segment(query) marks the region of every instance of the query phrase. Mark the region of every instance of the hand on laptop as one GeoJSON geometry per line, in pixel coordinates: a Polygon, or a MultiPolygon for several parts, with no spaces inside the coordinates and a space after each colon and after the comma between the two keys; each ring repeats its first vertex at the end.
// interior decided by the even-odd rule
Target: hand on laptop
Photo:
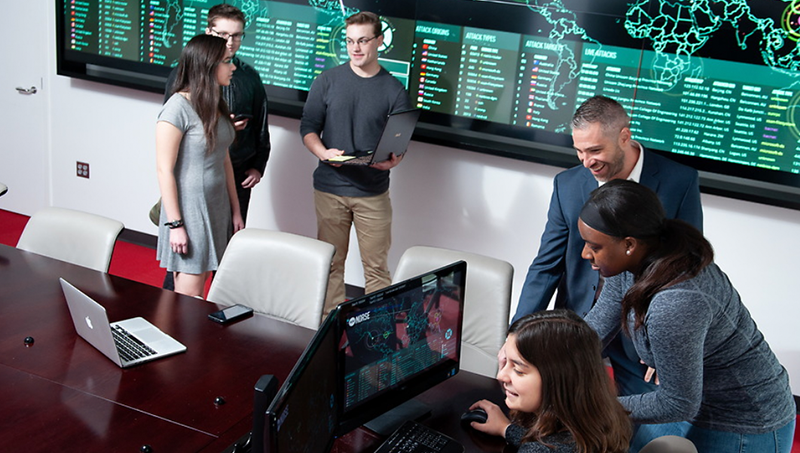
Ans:
{"type": "Polygon", "coordinates": [[[323,151],[318,153],[317,156],[321,159],[319,160],[325,161],[330,165],[337,167],[342,166],[339,164],[334,164],[326,161],[332,158],[343,155],[344,151],[339,149],[331,148],[327,148],[323,151]]]}
{"type": "Polygon", "coordinates": [[[370,167],[379,170],[388,170],[398,165],[402,160],[404,155],[399,156],[399,157],[392,153],[390,159],[385,160],[385,161],[372,164],[370,167]]]}

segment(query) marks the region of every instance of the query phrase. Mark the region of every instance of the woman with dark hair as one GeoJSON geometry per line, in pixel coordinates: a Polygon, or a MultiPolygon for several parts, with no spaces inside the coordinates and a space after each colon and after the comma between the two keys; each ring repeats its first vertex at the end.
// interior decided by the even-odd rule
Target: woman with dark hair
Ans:
{"type": "Polygon", "coordinates": [[[505,390],[507,407],[511,410],[511,422],[497,405],[486,400],[477,401],[470,409],[482,408],[488,415],[485,423],[472,422],[471,427],[486,433],[505,437],[507,443],[519,447],[519,453],[549,452],[566,453],[627,452],[631,433],[631,424],[623,407],[616,399],[612,383],[606,372],[601,355],[600,342],[595,332],[576,314],[568,310],[554,310],[533,313],[517,320],[510,328],[501,354],[503,358],[497,378],[505,390]]]}
{"type": "Polygon", "coordinates": [[[631,451],[636,452],[650,440],[663,435],[676,435],[690,439],[700,452],[751,452],[790,453],[794,431],[796,413],[787,373],[770,349],[728,278],[713,262],[713,248],[699,231],[683,221],[667,219],[657,196],[649,188],[630,181],[613,180],[596,189],[582,209],[578,226],[585,245],[582,256],[605,278],[599,300],[585,319],[606,343],[621,329],[631,336],[637,353],[648,366],[657,370],[659,387],[654,392],[618,398],[638,425],[631,451]]]}
{"type": "Polygon", "coordinates": [[[181,53],[173,94],[161,110],[156,128],[157,173],[162,198],[157,255],[162,267],[175,274],[175,291],[202,298],[205,282],[210,272],[216,270],[232,233],[243,228],[231,163],[227,149],[234,139],[234,129],[226,106],[221,96],[221,86],[229,84],[235,68],[224,39],[209,35],[200,35],[191,39],[181,53]]]}

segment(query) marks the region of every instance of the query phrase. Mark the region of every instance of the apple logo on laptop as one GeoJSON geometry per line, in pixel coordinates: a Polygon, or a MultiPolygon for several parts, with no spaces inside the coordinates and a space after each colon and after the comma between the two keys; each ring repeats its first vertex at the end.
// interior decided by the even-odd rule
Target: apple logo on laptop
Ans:
{"type": "Polygon", "coordinates": [[[86,316],[85,319],[86,323],[90,329],[93,329],[93,325],[91,320],[89,316],[86,316]]]}

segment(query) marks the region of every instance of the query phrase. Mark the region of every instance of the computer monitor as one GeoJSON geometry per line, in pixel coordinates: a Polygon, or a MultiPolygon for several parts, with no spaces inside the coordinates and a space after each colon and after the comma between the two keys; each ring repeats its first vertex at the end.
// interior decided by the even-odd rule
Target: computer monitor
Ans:
{"type": "Polygon", "coordinates": [[[333,310],[327,317],[280,388],[267,410],[264,431],[264,453],[328,453],[335,439],[335,431],[338,425],[339,398],[337,380],[338,319],[337,310],[333,310]]]}
{"type": "MultiPolygon", "coordinates": [[[[365,423],[455,375],[459,371],[466,264],[460,261],[339,305],[338,319],[341,336],[339,341],[338,362],[339,381],[341,386],[341,409],[337,434],[341,435],[365,423]]],[[[405,420],[396,420],[398,425],[405,420]]]]}

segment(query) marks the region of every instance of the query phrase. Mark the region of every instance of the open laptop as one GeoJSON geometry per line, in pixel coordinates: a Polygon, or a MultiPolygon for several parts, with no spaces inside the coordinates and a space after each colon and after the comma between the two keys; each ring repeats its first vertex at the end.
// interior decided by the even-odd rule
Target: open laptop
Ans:
{"type": "Polygon", "coordinates": [[[355,155],[345,155],[339,156],[326,160],[326,163],[346,165],[357,165],[366,166],[388,160],[393,154],[399,157],[405,153],[407,149],[420,115],[421,109],[412,109],[389,114],[381,136],[373,151],[362,153],[355,155]]]}
{"type": "Polygon", "coordinates": [[[105,308],[61,277],[60,281],[76,331],[83,338],[119,366],[125,368],[167,356],[186,351],[185,346],[160,330],[149,322],[139,317],[113,323],[109,323],[105,308]]]}

